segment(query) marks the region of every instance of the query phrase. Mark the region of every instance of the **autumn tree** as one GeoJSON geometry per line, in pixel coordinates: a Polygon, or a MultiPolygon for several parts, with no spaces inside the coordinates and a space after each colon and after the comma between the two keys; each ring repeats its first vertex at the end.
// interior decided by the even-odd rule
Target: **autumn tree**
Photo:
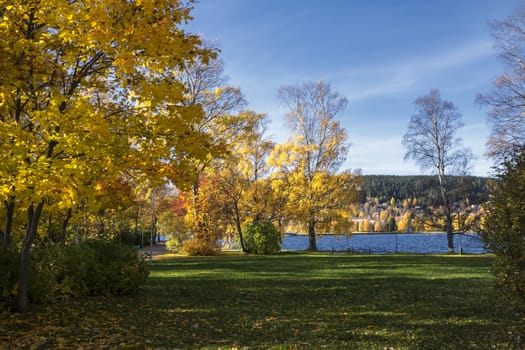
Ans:
{"type": "Polygon", "coordinates": [[[382,231],[382,227],[380,221],[378,220],[377,219],[374,223],[374,232],[380,232],[382,231]]]}
{"type": "Polygon", "coordinates": [[[187,196],[183,193],[178,193],[175,197],[171,197],[165,210],[159,214],[158,227],[159,225],[159,231],[164,233],[167,237],[166,246],[169,250],[176,252],[180,250],[182,243],[188,238],[190,231],[185,220],[187,213],[188,206],[185,204],[188,200],[187,196]]]}
{"type": "Polygon", "coordinates": [[[244,243],[243,232],[243,225],[259,221],[270,221],[275,220],[276,214],[273,190],[269,178],[271,169],[266,160],[274,147],[274,143],[266,137],[266,132],[268,121],[267,115],[246,111],[240,114],[245,121],[244,132],[236,137],[235,142],[228,146],[228,155],[215,161],[213,171],[218,179],[218,187],[227,200],[222,205],[228,207],[232,231],[236,233],[243,251],[248,252],[247,247],[244,243]]]}
{"type": "Polygon", "coordinates": [[[292,138],[285,144],[278,147],[273,158],[281,173],[287,179],[288,191],[287,211],[291,220],[299,222],[306,228],[309,238],[309,250],[317,251],[316,238],[316,228],[327,227],[327,223],[339,207],[348,206],[355,200],[355,177],[348,172],[338,174],[337,172],[346,158],[349,146],[346,132],[335,117],[346,108],[347,100],[332,90],[329,84],[319,81],[284,87],[279,90],[279,98],[288,109],[286,116],[288,126],[292,134],[292,138]]]}
{"type": "Polygon", "coordinates": [[[411,218],[412,214],[408,211],[404,213],[401,218],[397,224],[397,231],[402,232],[408,232],[410,228],[411,218]]]}
{"type": "MultiPolygon", "coordinates": [[[[223,157],[227,155],[229,145],[235,142],[235,138],[243,133],[246,127],[245,122],[241,113],[246,104],[245,100],[239,88],[228,85],[229,79],[224,73],[223,64],[220,59],[204,60],[197,59],[196,61],[185,64],[176,74],[176,79],[183,83],[185,90],[182,105],[189,107],[201,106],[205,115],[193,126],[198,131],[209,136],[209,140],[218,152],[203,159],[196,159],[194,164],[195,174],[192,186],[193,213],[196,220],[199,215],[199,183],[205,172],[210,165],[218,156],[223,157]]],[[[205,44],[210,47],[210,43],[205,44]]]]}
{"type": "MultiPolygon", "coordinates": [[[[229,79],[224,73],[223,62],[219,59],[215,59],[209,60],[205,59],[199,60],[199,59],[194,62],[189,62],[183,65],[182,69],[176,73],[176,79],[184,83],[185,91],[182,104],[189,107],[196,106],[201,106],[204,112],[204,116],[195,127],[200,131],[204,133],[211,134],[215,137],[215,142],[219,142],[228,143],[230,135],[240,132],[231,121],[231,116],[242,111],[247,104],[239,88],[228,85],[229,79]],[[229,132],[220,133],[227,129],[229,132]]],[[[206,45],[212,49],[211,45],[206,45]]]]}
{"type": "Polygon", "coordinates": [[[125,169],[131,170],[144,182],[159,183],[168,178],[181,186],[187,181],[193,160],[206,155],[207,137],[193,128],[203,117],[201,106],[183,106],[185,87],[171,73],[196,60],[206,61],[215,54],[202,47],[199,37],[184,32],[179,26],[190,19],[191,3],[174,0],[155,1],[71,1],[61,0],[30,2],[2,0],[0,4],[0,34],[3,38],[0,44],[0,140],[3,146],[0,156],[0,197],[6,207],[7,223],[15,205],[25,209],[27,221],[21,249],[18,307],[23,311],[27,309],[27,290],[29,251],[35,239],[44,208],[66,209],[81,202],[81,187],[93,187],[102,175],[116,176],[125,169]]]}
{"type": "Polygon", "coordinates": [[[506,154],[513,151],[514,147],[525,144],[525,13],[525,5],[521,4],[511,16],[501,21],[494,21],[491,25],[491,31],[495,47],[499,50],[506,67],[506,71],[493,81],[491,91],[486,94],[477,96],[477,102],[490,108],[488,114],[488,119],[492,126],[492,131],[488,143],[489,154],[502,160],[506,154]]]}
{"type": "Polygon", "coordinates": [[[184,241],[182,245],[182,250],[190,255],[215,255],[219,252],[218,240],[224,236],[228,228],[228,224],[229,204],[226,198],[220,190],[218,177],[209,170],[201,175],[199,194],[199,201],[194,201],[191,195],[187,195],[185,225],[191,232],[191,239],[184,241]]]}
{"type": "Polygon", "coordinates": [[[360,221],[358,227],[358,231],[361,232],[367,233],[372,231],[372,225],[369,219],[364,219],[360,221]]]}
{"type": "Polygon", "coordinates": [[[470,150],[462,147],[462,140],[457,137],[457,132],[463,125],[460,114],[453,103],[442,99],[439,90],[431,90],[429,94],[417,98],[415,102],[416,111],[412,116],[402,142],[406,150],[405,160],[414,159],[423,171],[431,171],[436,173],[439,183],[439,189],[445,211],[447,240],[449,252],[453,252],[454,248],[453,242],[452,205],[449,194],[449,185],[448,181],[449,175],[460,172],[464,172],[468,168],[472,155],[470,150]]]}

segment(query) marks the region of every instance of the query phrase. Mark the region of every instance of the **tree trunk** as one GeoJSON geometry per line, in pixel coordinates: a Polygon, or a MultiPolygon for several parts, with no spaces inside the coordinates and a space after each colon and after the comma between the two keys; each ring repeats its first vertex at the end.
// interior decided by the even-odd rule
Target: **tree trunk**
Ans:
{"type": "Polygon", "coordinates": [[[199,200],[198,195],[199,197],[200,183],[200,174],[204,171],[205,167],[206,166],[202,166],[202,168],[198,169],[197,168],[197,173],[193,183],[192,186],[192,198],[193,210],[194,220],[197,221],[198,219],[200,207],[199,206],[199,200]]]}
{"type": "Polygon", "coordinates": [[[157,230],[157,225],[156,227],[157,221],[156,215],[152,220],[153,221],[152,228],[153,240],[153,244],[157,244],[160,241],[159,236],[157,230]]]}
{"type": "Polygon", "coordinates": [[[245,244],[243,236],[242,231],[240,216],[238,206],[236,201],[234,205],[235,217],[236,225],[240,242],[242,251],[245,253],[250,253],[245,244]]]}
{"type": "Polygon", "coordinates": [[[454,236],[453,229],[452,220],[452,216],[449,204],[448,203],[445,205],[446,215],[446,231],[447,237],[448,249],[449,253],[453,253],[454,251],[453,234],[454,236]]]}
{"type": "Polygon", "coordinates": [[[36,238],[38,225],[44,204],[43,200],[36,207],[32,205],[27,209],[28,218],[26,232],[23,242],[20,260],[19,280],[18,301],[18,310],[21,312],[26,312],[28,307],[27,299],[28,289],[29,265],[29,255],[31,246],[35,238],[36,238]]]}
{"type": "Polygon", "coordinates": [[[64,243],[65,245],[67,238],[67,229],[69,225],[70,220],[72,217],[72,210],[70,207],[67,211],[66,216],[62,224],[62,233],[61,231],[62,237],[62,243],[64,243]]]}
{"type": "Polygon", "coordinates": [[[15,206],[15,202],[13,197],[10,197],[8,201],[5,202],[6,211],[5,218],[5,223],[3,235],[2,249],[5,251],[9,250],[11,245],[11,235],[13,219],[15,206]]]}
{"type": "Polygon", "coordinates": [[[241,248],[244,253],[250,253],[250,252],[246,246],[246,244],[245,244],[242,232],[242,229],[239,221],[237,219],[236,221],[238,222],[236,223],[239,237],[240,245],[241,243],[241,248]]]}
{"type": "MultiPolygon", "coordinates": [[[[136,240],[138,236],[139,217],[139,215],[140,207],[137,201],[137,208],[135,217],[134,232],[133,244],[137,244],[136,240]]],[[[143,247],[141,242],[140,248],[144,248],[143,247]]]]}
{"type": "Polygon", "coordinates": [[[51,214],[49,214],[47,218],[47,236],[48,244],[54,243],[55,238],[54,240],[52,229],[53,219],[51,214]]]}
{"type": "Polygon", "coordinates": [[[313,219],[308,223],[308,231],[309,245],[308,250],[311,251],[317,251],[316,239],[315,228],[315,223],[313,219]]]}
{"type": "Polygon", "coordinates": [[[454,252],[453,234],[452,219],[452,215],[449,201],[448,196],[446,192],[444,169],[440,170],[438,174],[439,183],[440,187],[440,191],[443,202],[445,208],[446,220],[446,230],[448,250],[449,254],[454,252]]]}

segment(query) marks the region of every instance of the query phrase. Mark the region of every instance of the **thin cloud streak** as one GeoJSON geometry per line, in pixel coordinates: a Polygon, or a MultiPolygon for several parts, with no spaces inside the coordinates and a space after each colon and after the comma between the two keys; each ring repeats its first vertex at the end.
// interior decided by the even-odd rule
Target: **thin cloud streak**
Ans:
{"type": "Polygon", "coordinates": [[[453,48],[441,54],[428,54],[419,58],[396,62],[388,62],[372,65],[338,71],[325,75],[325,79],[342,86],[349,100],[358,101],[375,97],[395,94],[406,93],[430,76],[442,73],[497,55],[490,41],[484,40],[482,41],[475,41],[461,47],[453,48]]]}

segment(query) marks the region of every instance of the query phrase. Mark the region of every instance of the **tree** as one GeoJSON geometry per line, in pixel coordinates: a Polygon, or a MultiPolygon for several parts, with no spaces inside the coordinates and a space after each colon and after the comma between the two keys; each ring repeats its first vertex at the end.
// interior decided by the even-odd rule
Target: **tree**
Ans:
{"type": "Polygon", "coordinates": [[[462,147],[462,140],[455,135],[463,125],[460,114],[454,104],[443,100],[438,90],[431,90],[429,94],[416,99],[415,104],[416,112],[412,116],[402,143],[406,149],[405,160],[414,159],[423,171],[430,170],[437,174],[439,189],[445,211],[448,248],[450,252],[454,252],[452,217],[452,204],[449,198],[449,188],[448,177],[450,173],[467,171],[472,155],[470,150],[462,147]]]}
{"type": "MultiPolygon", "coordinates": [[[[201,132],[210,136],[210,140],[219,152],[213,156],[196,161],[195,167],[196,171],[192,189],[193,200],[198,202],[199,182],[200,177],[216,156],[225,156],[227,146],[233,142],[233,138],[243,131],[242,120],[239,114],[245,106],[246,102],[239,88],[228,86],[228,77],[224,75],[223,63],[220,59],[198,60],[185,64],[180,71],[176,72],[176,77],[185,87],[185,93],[182,102],[184,106],[191,107],[201,106],[205,115],[194,127],[201,132]]],[[[211,44],[204,44],[211,49],[211,44]]]]}
{"type": "Polygon", "coordinates": [[[382,231],[382,227],[380,221],[378,220],[377,219],[374,223],[374,232],[380,232],[382,231]]]}
{"type": "MultiPolygon", "coordinates": [[[[189,107],[201,105],[204,111],[204,116],[196,127],[204,133],[211,134],[215,137],[215,142],[219,142],[228,143],[229,137],[233,134],[241,132],[241,130],[236,129],[234,124],[225,123],[225,119],[229,116],[241,111],[245,107],[246,102],[239,88],[228,85],[228,77],[224,75],[224,70],[222,61],[218,59],[214,59],[210,61],[204,59],[186,63],[181,70],[177,72],[177,79],[183,83],[186,89],[182,103],[189,107]],[[228,132],[220,133],[226,129],[230,130],[228,132]]],[[[211,46],[207,44],[211,51],[211,46]]]]}
{"type": "Polygon", "coordinates": [[[402,232],[407,232],[409,231],[411,218],[411,213],[409,212],[405,212],[397,224],[397,231],[402,232]]]}
{"type": "Polygon", "coordinates": [[[487,214],[484,227],[481,232],[483,240],[496,257],[493,270],[499,282],[511,290],[525,297],[525,232],[524,228],[525,218],[525,213],[523,209],[525,205],[525,147],[516,150],[513,156],[505,160],[502,164],[498,178],[495,182],[490,202],[486,206],[487,214]]]}
{"type": "Polygon", "coordinates": [[[337,205],[348,206],[350,202],[355,201],[355,179],[349,172],[336,178],[336,174],[346,157],[349,146],[346,132],[335,118],[346,106],[347,100],[331,90],[330,84],[320,82],[307,82],[301,85],[284,87],[279,90],[279,97],[289,110],[286,115],[288,126],[292,133],[292,138],[284,145],[278,147],[274,156],[275,164],[279,166],[281,172],[287,179],[288,187],[288,199],[287,208],[291,218],[306,226],[309,238],[309,250],[317,250],[316,241],[316,227],[327,221],[337,205]],[[345,191],[339,191],[334,184],[342,185],[345,191]],[[335,197],[340,195],[344,197],[335,197]]]}
{"type": "Polygon", "coordinates": [[[512,152],[515,146],[525,144],[525,20],[525,4],[521,4],[511,16],[502,21],[496,21],[491,24],[492,37],[496,47],[500,51],[502,59],[506,65],[506,70],[503,74],[493,81],[492,91],[484,95],[478,95],[477,100],[481,105],[489,106],[488,119],[492,126],[492,132],[488,142],[489,154],[499,159],[503,159],[507,153],[512,152]]]}
{"type": "MultiPolygon", "coordinates": [[[[41,217],[45,208],[50,210],[70,208],[82,202],[81,194],[90,193],[85,188],[95,189],[100,178],[109,177],[116,178],[125,171],[153,184],[170,179],[182,187],[191,172],[192,161],[207,154],[207,137],[193,128],[203,116],[201,106],[187,107],[182,105],[184,86],[173,78],[172,72],[197,59],[205,62],[216,54],[202,47],[198,36],[185,33],[179,26],[190,19],[191,2],[168,0],[154,2],[116,1],[70,1],[64,0],[33,2],[1,0],[0,51],[0,140],[4,150],[0,155],[0,197],[8,209],[19,206],[26,211],[27,223],[21,249],[18,306],[21,311],[27,310],[27,290],[29,251],[36,237],[41,217]]],[[[5,210],[8,216],[15,211],[5,210]]]]}
{"type": "Polygon", "coordinates": [[[386,227],[387,232],[393,232],[397,231],[397,225],[394,217],[390,217],[387,222],[386,227]]]}
{"type": "Polygon", "coordinates": [[[182,102],[184,106],[193,107],[201,106],[205,115],[194,127],[200,132],[210,136],[210,140],[218,152],[213,157],[197,160],[195,165],[196,173],[192,189],[194,201],[198,201],[199,181],[200,176],[217,156],[226,156],[227,148],[239,134],[243,135],[244,127],[244,120],[240,113],[245,106],[246,102],[239,88],[228,86],[228,77],[224,75],[223,62],[218,59],[210,60],[206,59],[200,60],[198,59],[194,62],[185,63],[180,71],[176,72],[176,78],[185,85],[185,93],[182,102]]]}
{"type": "Polygon", "coordinates": [[[245,245],[242,228],[244,224],[275,220],[277,216],[273,191],[269,180],[270,170],[267,159],[275,144],[265,136],[268,120],[266,115],[248,111],[240,114],[245,122],[244,132],[236,137],[236,142],[229,145],[229,154],[221,159],[216,160],[213,171],[218,180],[218,187],[226,200],[223,205],[227,207],[232,230],[237,233],[243,252],[249,252],[249,248],[245,245]]]}
{"type": "Polygon", "coordinates": [[[389,222],[391,212],[388,210],[381,210],[379,213],[378,221],[379,221],[381,229],[381,231],[388,232],[387,226],[388,220],[389,222]]]}
{"type": "Polygon", "coordinates": [[[185,218],[186,226],[191,229],[192,238],[184,242],[182,246],[182,250],[191,255],[215,255],[219,251],[218,240],[222,238],[227,230],[229,206],[228,200],[220,190],[218,177],[209,171],[206,173],[202,173],[200,181],[199,200],[195,201],[191,196],[187,196],[192,199],[187,202],[187,213],[185,218]]]}
{"type": "Polygon", "coordinates": [[[224,144],[225,152],[219,157],[210,160],[206,165],[203,161],[197,191],[194,186],[192,193],[185,196],[192,199],[191,203],[187,203],[187,221],[195,236],[202,242],[206,240],[213,242],[220,238],[233,234],[238,236],[242,251],[249,251],[244,243],[242,226],[247,223],[264,220],[268,221],[276,219],[273,190],[269,179],[270,169],[266,160],[274,145],[265,135],[266,128],[268,121],[266,115],[244,110],[236,116],[236,124],[243,127],[229,142],[224,144]]]}
{"type": "Polygon", "coordinates": [[[359,232],[363,232],[365,233],[372,232],[372,225],[369,219],[364,219],[359,222],[359,226],[358,228],[359,232]]]}

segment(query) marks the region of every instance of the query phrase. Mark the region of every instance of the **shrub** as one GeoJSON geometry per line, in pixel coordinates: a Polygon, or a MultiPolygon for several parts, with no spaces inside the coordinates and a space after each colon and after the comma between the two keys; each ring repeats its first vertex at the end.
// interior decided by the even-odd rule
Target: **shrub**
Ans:
{"type": "Polygon", "coordinates": [[[124,227],[118,232],[118,236],[114,237],[114,242],[122,245],[135,246],[140,246],[144,245],[145,246],[149,245],[150,237],[150,230],[136,230],[129,227],[124,227]]]}
{"type": "MultiPolygon", "coordinates": [[[[142,284],[148,275],[149,271],[146,263],[138,259],[137,253],[128,247],[101,240],[92,240],[84,242],[80,247],[85,249],[88,253],[90,259],[97,268],[97,270],[84,264],[85,276],[93,279],[88,284],[89,294],[112,294],[114,295],[130,293],[142,284]]],[[[85,277],[79,276],[81,278],[85,277]]]]}
{"type": "Polygon", "coordinates": [[[17,282],[18,282],[20,255],[10,250],[6,251],[0,250],[0,301],[8,305],[14,302],[17,292],[18,286],[17,282]]]}
{"type": "Polygon", "coordinates": [[[501,172],[493,187],[491,200],[487,206],[487,216],[481,234],[486,245],[496,256],[493,271],[499,283],[525,298],[525,212],[522,208],[525,208],[525,148],[516,152],[512,158],[503,162],[501,172]]]}
{"type": "Polygon", "coordinates": [[[194,237],[194,238],[188,240],[182,243],[182,251],[187,254],[191,256],[211,256],[219,254],[219,248],[216,243],[206,239],[202,238],[198,238],[194,237]]]}
{"type": "Polygon", "coordinates": [[[50,246],[37,250],[34,255],[31,274],[32,278],[30,286],[30,296],[33,301],[39,302],[67,296],[110,295],[117,295],[130,293],[140,286],[145,280],[149,273],[147,264],[139,259],[137,253],[129,247],[102,240],[89,240],[77,246],[50,246]]]}
{"type": "Polygon", "coordinates": [[[170,237],[166,242],[166,248],[170,251],[176,253],[178,253],[181,249],[182,245],[181,240],[177,237],[170,237]]]}
{"type": "Polygon", "coordinates": [[[243,236],[248,252],[258,254],[270,254],[280,251],[281,239],[281,234],[271,222],[267,221],[258,221],[245,226],[243,232],[243,236]]]}

